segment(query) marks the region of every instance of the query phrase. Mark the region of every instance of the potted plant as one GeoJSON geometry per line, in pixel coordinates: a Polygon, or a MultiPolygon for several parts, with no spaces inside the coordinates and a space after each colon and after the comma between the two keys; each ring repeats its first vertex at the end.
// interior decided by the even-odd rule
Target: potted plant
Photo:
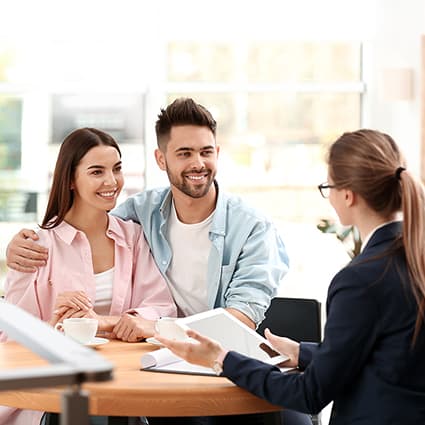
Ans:
{"type": "Polygon", "coordinates": [[[359,232],[354,226],[345,227],[338,224],[333,220],[326,219],[321,219],[321,220],[317,227],[321,232],[326,233],[334,233],[339,240],[343,243],[351,259],[352,259],[360,253],[361,245],[362,244],[359,232]]]}

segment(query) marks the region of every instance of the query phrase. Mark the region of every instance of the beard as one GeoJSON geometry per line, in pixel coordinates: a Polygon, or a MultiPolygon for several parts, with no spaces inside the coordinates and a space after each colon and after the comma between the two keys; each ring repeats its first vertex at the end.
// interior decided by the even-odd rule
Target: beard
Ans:
{"type": "MultiPolygon", "coordinates": [[[[186,173],[182,173],[179,175],[173,174],[166,164],[166,171],[171,185],[175,187],[180,191],[186,195],[192,198],[196,199],[204,197],[209,191],[212,184],[213,184],[216,174],[216,173],[209,169],[205,169],[199,172],[198,173],[203,175],[207,173],[204,183],[197,183],[196,181],[192,181],[186,177],[186,173]]],[[[192,171],[191,174],[195,174],[197,172],[192,171]]]]}

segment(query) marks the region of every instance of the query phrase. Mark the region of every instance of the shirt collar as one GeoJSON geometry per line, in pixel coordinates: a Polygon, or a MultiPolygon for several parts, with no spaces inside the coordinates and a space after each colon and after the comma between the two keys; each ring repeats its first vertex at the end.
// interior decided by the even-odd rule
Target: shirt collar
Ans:
{"type": "MultiPolygon", "coordinates": [[[[227,200],[225,195],[220,191],[218,183],[215,179],[214,183],[217,193],[216,208],[215,208],[213,220],[209,232],[224,236],[226,233],[226,204],[227,200]]],[[[167,193],[164,198],[160,206],[160,212],[164,220],[166,220],[171,212],[172,204],[172,195],[171,188],[169,188],[167,193]]]]}
{"type": "Polygon", "coordinates": [[[84,233],[77,229],[66,222],[62,221],[61,223],[52,229],[58,236],[60,239],[68,245],[71,245],[73,241],[78,233],[84,233]]]}
{"type": "Polygon", "coordinates": [[[364,248],[365,248],[372,237],[377,230],[391,223],[394,223],[400,221],[399,219],[395,219],[381,224],[375,227],[365,238],[362,242],[361,248],[360,252],[363,252],[364,248]]]}
{"type": "Polygon", "coordinates": [[[171,188],[168,188],[168,191],[163,200],[161,204],[159,209],[163,219],[167,219],[171,211],[172,197],[172,193],[171,188]]]}
{"type": "MultiPolygon", "coordinates": [[[[82,234],[85,236],[84,232],[81,231],[64,221],[62,221],[59,225],[52,229],[56,233],[60,239],[68,245],[71,245],[74,240],[78,234],[82,234]]],[[[111,215],[108,215],[108,225],[107,229],[106,234],[112,238],[118,245],[127,246],[124,233],[119,223],[119,219],[111,215]]]]}
{"type": "Polygon", "coordinates": [[[227,197],[219,188],[217,181],[213,181],[216,187],[217,195],[216,207],[215,212],[212,223],[210,228],[210,232],[221,236],[225,236],[226,232],[226,225],[227,215],[226,211],[227,205],[227,197]]]}
{"type": "Polygon", "coordinates": [[[120,219],[116,217],[109,214],[108,215],[108,225],[106,234],[112,238],[119,246],[126,246],[128,245],[128,241],[125,236],[125,234],[120,223],[120,219]]]}

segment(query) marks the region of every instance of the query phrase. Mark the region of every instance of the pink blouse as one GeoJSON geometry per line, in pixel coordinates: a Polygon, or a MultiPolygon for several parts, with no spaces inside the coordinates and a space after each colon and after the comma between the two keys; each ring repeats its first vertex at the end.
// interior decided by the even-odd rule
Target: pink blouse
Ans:
{"type": "MultiPolygon", "coordinates": [[[[91,249],[86,235],[63,221],[59,226],[49,230],[42,229],[38,233],[41,244],[49,249],[49,256],[46,266],[39,268],[35,273],[25,273],[9,270],[5,282],[5,299],[9,302],[17,305],[45,321],[50,320],[58,293],[66,291],[84,291],[94,303],[96,292],[96,286],[92,263],[91,249]]],[[[156,265],[139,224],[129,221],[125,221],[110,215],[107,234],[115,243],[114,278],[112,292],[112,301],[109,315],[120,315],[126,312],[132,312],[151,320],[164,316],[177,316],[176,307],[166,283],[156,265]]],[[[42,413],[0,406],[0,425],[39,424],[42,413]]],[[[6,337],[0,333],[0,341],[6,337]]]]}
{"type": "MultiPolygon", "coordinates": [[[[94,303],[96,290],[90,245],[85,234],[63,221],[59,226],[49,230],[42,229],[38,233],[41,244],[49,249],[49,256],[46,266],[33,273],[25,273],[9,270],[5,282],[5,299],[10,302],[19,306],[43,320],[48,321],[52,314],[57,296],[60,292],[83,290],[94,303]]],[[[166,283],[156,265],[139,224],[110,216],[107,234],[115,243],[115,263],[111,310],[108,315],[120,315],[125,312],[133,311],[147,319],[155,319],[161,316],[176,316],[176,307],[166,283]]]]}

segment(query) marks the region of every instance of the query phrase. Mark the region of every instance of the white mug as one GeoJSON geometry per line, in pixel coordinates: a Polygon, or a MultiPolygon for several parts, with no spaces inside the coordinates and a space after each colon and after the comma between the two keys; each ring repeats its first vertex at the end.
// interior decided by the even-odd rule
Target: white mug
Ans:
{"type": "Polygon", "coordinates": [[[176,318],[170,317],[162,317],[156,321],[155,328],[156,332],[161,336],[168,339],[183,340],[188,338],[185,331],[184,327],[180,325],[176,322],[176,318]]]}
{"type": "Polygon", "coordinates": [[[98,320],[91,318],[69,318],[60,323],[60,322],[55,325],[55,329],[64,332],[66,336],[70,337],[78,342],[82,344],[86,344],[93,340],[97,332],[98,324],[98,320]]]}

